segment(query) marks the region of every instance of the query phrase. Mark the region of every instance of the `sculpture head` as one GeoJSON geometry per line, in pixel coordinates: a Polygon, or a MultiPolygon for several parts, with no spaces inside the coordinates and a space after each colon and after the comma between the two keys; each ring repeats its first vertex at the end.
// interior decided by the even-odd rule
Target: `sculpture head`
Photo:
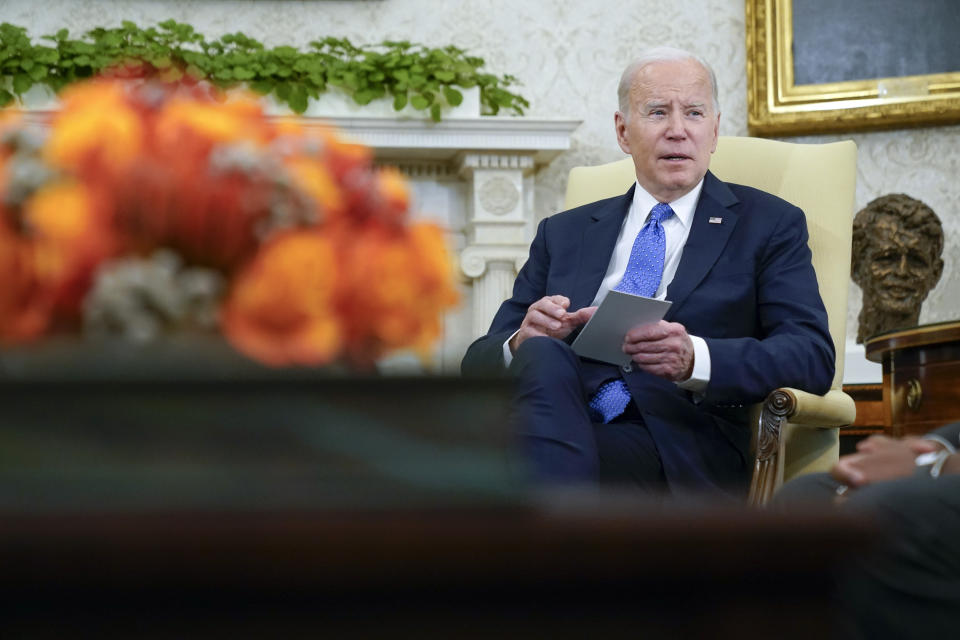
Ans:
{"type": "Polygon", "coordinates": [[[855,216],[853,227],[852,278],[863,290],[863,302],[857,341],[881,332],[917,324],[922,303],[939,280],[943,269],[941,254],[945,242],[942,227],[937,215],[924,203],[903,194],[890,194],[873,200],[855,216]]]}

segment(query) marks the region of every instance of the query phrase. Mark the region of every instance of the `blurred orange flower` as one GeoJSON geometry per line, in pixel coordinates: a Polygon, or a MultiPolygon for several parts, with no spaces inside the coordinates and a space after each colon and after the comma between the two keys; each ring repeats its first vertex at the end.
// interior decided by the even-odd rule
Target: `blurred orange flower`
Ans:
{"type": "Polygon", "coordinates": [[[297,364],[313,365],[326,363],[338,356],[342,346],[341,319],[334,308],[338,268],[333,242],[317,229],[290,232],[279,236],[268,242],[250,264],[240,271],[222,310],[223,331],[238,349],[251,357],[271,365],[297,364]]]}
{"type": "Polygon", "coordinates": [[[44,333],[51,323],[55,296],[55,290],[40,278],[35,267],[36,248],[14,236],[0,225],[0,271],[3,275],[4,284],[0,289],[0,341],[16,342],[33,339],[44,333]]]}
{"type": "Polygon", "coordinates": [[[212,102],[203,102],[183,96],[178,96],[171,100],[160,113],[154,129],[158,144],[162,146],[177,145],[185,134],[190,139],[204,140],[210,144],[246,142],[262,146],[274,135],[275,130],[263,116],[260,105],[253,100],[242,97],[222,103],[212,102]]]}
{"type": "Polygon", "coordinates": [[[28,236],[27,240],[34,248],[33,268],[37,279],[53,290],[58,311],[68,314],[77,312],[98,264],[114,251],[114,239],[112,231],[98,214],[90,192],[80,183],[60,182],[43,187],[30,196],[23,204],[22,220],[28,236]]]}
{"type": "Polygon", "coordinates": [[[458,303],[458,295],[453,286],[453,266],[440,230],[433,225],[421,224],[397,231],[372,226],[357,234],[343,251],[344,281],[346,290],[363,291],[362,295],[352,296],[340,301],[345,314],[354,320],[346,327],[348,344],[353,345],[356,353],[371,359],[402,346],[412,346],[424,353],[441,333],[442,311],[458,303]]]}
{"type": "Polygon", "coordinates": [[[393,168],[386,168],[377,175],[376,188],[376,194],[379,200],[379,205],[378,209],[382,212],[381,216],[390,223],[403,224],[409,205],[410,194],[408,186],[399,171],[393,168]]]}
{"type": "Polygon", "coordinates": [[[87,84],[83,83],[71,86],[62,94],[63,108],[55,118],[45,148],[45,157],[53,165],[81,175],[93,175],[100,174],[115,175],[131,164],[140,155],[144,140],[143,122],[134,107],[129,101],[120,83],[101,81],[87,84]]]}
{"type": "Polygon", "coordinates": [[[458,302],[452,263],[441,228],[409,222],[410,190],[397,170],[375,170],[369,148],[340,139],[329,127],[307,129],[294,120],[265,118],[258,103],[244,97],[216,101],[204,87],[121,83],[100,79],[64,92],[62,109],[52,119],[45,144],[27,134],[24,123],[5,115],[0,120],[0,267],[6,283],[0,291],[0,342],[23,341],[69,326],[140,336],[163,330],[196,330],[212,321],[238,350],[269,365],[319,365],[337,360],[368,366],[391,350],[412,347],[425,354],[441,333],[443,313],[458,302]]]}
{"type": "Polygon", "coordinates": [[[325,222],[330,222],[344,213],[343,193],[335,178],[330,172],[328,167],[312,158],[301,156],[287,160],[286,165],[296,186],[312,197],[314,202],[318,207],[324,218],[325,222]]]}

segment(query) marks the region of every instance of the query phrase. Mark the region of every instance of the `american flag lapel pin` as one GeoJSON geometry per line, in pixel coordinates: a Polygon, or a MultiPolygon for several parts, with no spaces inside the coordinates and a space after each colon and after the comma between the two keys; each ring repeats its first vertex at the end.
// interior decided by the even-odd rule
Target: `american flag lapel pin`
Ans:
{"type": "Polygon", "coordinates": [[[711,224],[721,224],[722,222],[722,217],[709,217],[708,222],[711,224]]]}

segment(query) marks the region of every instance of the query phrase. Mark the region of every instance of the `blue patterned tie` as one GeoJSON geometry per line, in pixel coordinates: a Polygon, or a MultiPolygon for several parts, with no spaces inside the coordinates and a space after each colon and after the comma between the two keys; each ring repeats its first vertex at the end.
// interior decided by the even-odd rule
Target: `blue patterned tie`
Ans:
{"type": "MultiPolygon", "coordinates": [[[[674,213],[668,204],[658,203],[652,208],[648,220],[636,237],[625,273],[615,290],[647,297],[653,297],[658,289],[662,276],[665,253],[665,234],[661,222],[674,213]]],[[[623,379],[616,379],[600,386],[588,405],[596,417],[602,418],[603,423],[607,423],[623,413],[632,398],[623,379]]]]}

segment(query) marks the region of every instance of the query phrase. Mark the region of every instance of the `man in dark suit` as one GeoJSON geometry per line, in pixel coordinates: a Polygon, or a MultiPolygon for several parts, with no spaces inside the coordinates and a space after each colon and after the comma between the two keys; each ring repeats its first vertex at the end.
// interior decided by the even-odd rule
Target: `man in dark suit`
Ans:
{"type": "Polygon", "coordinates": [[[960,453],[960,421],[932,431],[925,436],[896,439],[876,435],[860,442],[856,453],[841,457],[830,473],[808,474],[789,481],[775,497],[773,506],[783,511],[828,504],[877,522],[878,534],[865,554],[856,554],[839,568],[837,600],[841,611],[846,612],[852,625],[862,638],[954,637],[960,624],[960,453]]]}
{"type": "Polygon", "coordinates": [[[678,49],[656,48],[629,65],[621,78],[615,126],[619,147],[633,157],[638,182],[625,194],[543,219],[531,246],[529,258],[517,277],[512,297],[501,306],[487,335],[470,345],[461,366],[465,374],[492,373],[508,367],[518,381],[517,424],[532,478],[547,483],[606,482],[627,483],[655,490],[682,488],[742,492],[749,480],[747,407],[780,386],[793,386],[819,393],[828,390],[834,371],[834,350],[810,258],[804,214],[798,208],[762,191],[721,182],[706,170],[718,139],[719,114],[715,75],[704,61],[678,49]],[[569,344],[612,287],[636,293],[673,302],[663,321],[630,329],[622,342],[633,363],[623,368],[577,357],[569,344]]]}

